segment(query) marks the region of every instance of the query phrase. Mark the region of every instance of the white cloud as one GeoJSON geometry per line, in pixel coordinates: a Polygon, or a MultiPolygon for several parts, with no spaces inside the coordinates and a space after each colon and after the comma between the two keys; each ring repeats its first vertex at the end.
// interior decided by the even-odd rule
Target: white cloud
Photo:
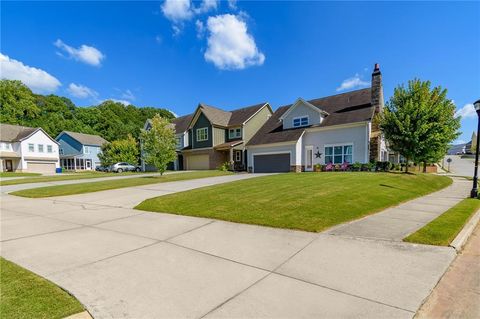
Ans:
{"type": "Polygon", "coordinates": [[[250,66],[263,64],[265,59],[265,55],[259,51],[252,35],[248,34],[247,26],[245,22],[241,17],[230,14],[208,17],[207,28],[209,33],[207,41],[207,49],[204,55],[206,61],[212,62],[217,68],[230,70],[235,69],[243,69],[250,66]]]}
{"type": "Polygon", "coordinates": [[[136,98],[134,94],[128,89],[121,94],[121,98],[129,101],[134,101],[136,98]]]}
{"type": "Polygon", "coordinates": [[[237,9],[237,0],[228,0],[228,4],[229,8],[233,10],[237,9]]]}
{"type": "Polygon", "coordinates": [[[131,105],[131,102],[125,100],[112,98],[108,98],[110,99],[106,99],[100,102],[102,103],[107,101],[111,101],[116,103],[120,103],[126,106],[131,105]]]}
{"type": "Polygon", "coordinates": [[[158,34],[155,38],[155,41],[159,44],[161,44],[163,41],[162,37],[159,35],[158,34]]]}
{"type": "Polygon", "coordinates": [[[194,8],[193,10],[196,14],[200,14],[205,13],[211,10],[216,10],[218,5],[218,0],[203,0],[201,4],[198,8],[194,8]]]}
{"type": "Polygon", "coordinates": [[[341,84],[336,90],[337,91],[341,91],[368,86],[370,85],[370,83],[366,81],[362,80],[359,74],[354,74],[356,75],[352,77],[344,80],[341,84]]]}
{"type": "Polygon", "coordinates": [[[90,98],[97,99],[99,94],[95,91],[85,86],[80,84],[70,83],[67,89],[70,95],[74,97],[83,99],[90,98]]]}
{"type": "Polygon", "coordinates": [[[462,107],[455,112],[455,117],[456,117],[460,116],[462,120],[472,118],[476,118],[477,116],[475,109],[473,104],[467,104],[462,107]]]}
{"type": "Polygon", "coordinates": [[[199,20],[196,20],[195,25],[196,26],[197,38],[203,38],[205,31],[205,27],[203,22],[199,20]]]}
{"type": "Polygon", "coordinates": [[[37,68],[28,66],[19,61],[12,59],[9,57],[0,53],[0,79],[20,80],[32,90],[36,93],[46,93],[55,91],[61,84],[59,80],[45,71],[37,68]]]}
{"type": "MultiPolygon", "coordinates": [[[[103,59],[105,59],[105,55],[93,46],[82,45],[78,48],[74,48],[66,44],[61,40],[59,39],[53,44],[58,48],[62,50],[67,53],[68,57],[87,64],[95,66],[100,66],[103,59]]],[[[56,52],[60,55],[63,56],[60,52],[56,52]]]]}
{"type": "Polygon", "coordinates": [[[180,21],[189,20],[193,16],[193,12],[190,0],[165,0],[161,7],[161,9],[166,18],[174,22],[182,22],[180,21]]]}

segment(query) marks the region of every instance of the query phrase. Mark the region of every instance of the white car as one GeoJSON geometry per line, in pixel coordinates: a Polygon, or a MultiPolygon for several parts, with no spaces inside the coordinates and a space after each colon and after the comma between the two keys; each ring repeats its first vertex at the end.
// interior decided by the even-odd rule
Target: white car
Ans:
{"type": "Polygon", "coordinates": [[[125,162],[119,162],[110,166],[110,171],[113,172],[120,173],[129,171],[134,172],[140,172],[141,170],[141,168],[125,162]]]}

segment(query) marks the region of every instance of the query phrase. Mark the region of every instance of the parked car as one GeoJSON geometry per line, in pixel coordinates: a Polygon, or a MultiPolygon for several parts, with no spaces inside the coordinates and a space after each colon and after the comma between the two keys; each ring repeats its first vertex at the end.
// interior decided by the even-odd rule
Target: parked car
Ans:
{"type": "Polygon", "coordinates": [[[109,167],[107,166],[98,166],[94,169],[97,171],[102,172],[107,172],[109,171],[109,167]]]}
{"type": "Polygon", "coordinates": [[[137,166],[124,162],[119,162],[110,166],[110,171],[118,173],[130,171],[140,172],[141,170],[141,168],[137,166]]]}

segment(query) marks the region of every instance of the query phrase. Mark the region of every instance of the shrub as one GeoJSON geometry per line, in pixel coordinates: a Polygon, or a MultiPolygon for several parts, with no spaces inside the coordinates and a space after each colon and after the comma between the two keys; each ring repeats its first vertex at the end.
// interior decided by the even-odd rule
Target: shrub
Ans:
{"type": "Polygon", "coordinates": [[[351,167],[353,171],[360,171],[362,167],[362,164],[360,162],[356,162],[352,164],[351,167]]]}
{"type": "Polygon", "coordinates": [[[225,162],[219,166],[218,169],[218,170],[222,171],[226,171],[225,172],[229,170],[230,166],[229,162],[225,162]]]}

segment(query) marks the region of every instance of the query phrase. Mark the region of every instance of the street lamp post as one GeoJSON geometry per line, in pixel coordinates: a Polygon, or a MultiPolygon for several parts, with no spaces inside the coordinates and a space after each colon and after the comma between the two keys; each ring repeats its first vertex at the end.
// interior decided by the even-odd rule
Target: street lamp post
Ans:
{"type": "Polygon", "coordinates": [[[471,192],[471,198],[477,198],[478,192],[478,162],[479,154],[480,132],[480,99],[475,102],[474,103],[474,107],[476,111],[477,115],[477,129],[476,140],[475,165],[474,169],[473,186],[471,192]]]}

